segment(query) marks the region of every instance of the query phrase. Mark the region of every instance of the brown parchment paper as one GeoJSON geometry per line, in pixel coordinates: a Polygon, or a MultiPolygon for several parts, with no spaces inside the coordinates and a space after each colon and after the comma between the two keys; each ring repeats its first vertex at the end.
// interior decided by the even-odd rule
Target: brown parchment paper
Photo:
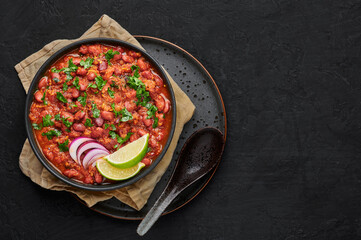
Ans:
{"type": "MultiPolygon", "coordinates": [[[[172,141],[165,155],[158,165],[146,176],[137,182],[127,187],[111,191],[97,192],[81,190],[70,186],[59,180],[44,168],[33,152],[27,139],[26,140],[19,158],[19,165],[22,172],[34,182],[44,188],[59,191],[67,191],[75,194],[81,199],[90,207],[96,204],[97,202],[106,200],[114,197],[135,209],[140,210],[146,203],[155,186],[166,170],[171,160],[181,132],[185,123],[189,121],[193,114],[195,109],[194,105],[187,96],[167,73],[175,94],[177,109],[176,127],[172,141]]],[[[142,48],[138,41],[115,21],[107,15],[103,15],[98,21],[79,38],[71,40],[66,39],[56,40],[46,45],[39,51],[31,55],[16,65],[15,68],[26,92],[27,92],[31,82],[37,71],[44,62],[54,53],[65,46],[75,41],[82,39],[98,37],[105,37],[123,40],[142,48]]]]}

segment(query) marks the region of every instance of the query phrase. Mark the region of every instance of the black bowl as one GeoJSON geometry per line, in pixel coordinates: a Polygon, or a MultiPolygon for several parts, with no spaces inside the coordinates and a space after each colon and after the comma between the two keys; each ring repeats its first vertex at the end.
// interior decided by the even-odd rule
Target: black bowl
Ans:
{"type": "Polygon", "coordinates": [[[99,191],[106,191],[121,188],[127,186],[136,182],[153,170],[163,157],[169,146],[172,139],[176,123],[176,107],[174,93],[172,87],[168,78],[160,64],[145,51],[133,45],[123,41],[115,39],[103,38],[92,38],[78,41],[68,45],[55,53],[42,65],[36,74],[30,86],[26,100],[25,111],[25,122],[28,138],[31,146],[36,156],[46,169],[63,182],[75,187],[86,190],[99,191]],[[158,71],[162,79],[166,81],[166,85],[170,93],[172,101],[172,126],[166,143],[161,153],[153,163],[148,167],[142,170],[133,178],[115,183],[100,185],[85,184],[69,178],[65,176],[49,161],[46,158],[39,147],[34,135],[31,123],[28,116],[29,115],[30,107],[34,98],[34,94],[37,89],[38,82],[51,65],[66,54],[84,44],[95,44],[93,43],[107,44],[117,46],[122,46],[141,53],[158,71]]]}

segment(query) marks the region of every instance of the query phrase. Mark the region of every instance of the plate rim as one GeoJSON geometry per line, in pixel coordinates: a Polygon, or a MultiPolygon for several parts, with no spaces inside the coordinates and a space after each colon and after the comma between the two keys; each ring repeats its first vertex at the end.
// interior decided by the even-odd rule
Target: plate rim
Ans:
{"type": "MultiPolygon", "coordinates": [[[[199,64],[199,65],[205,72],[212,81],[214,86],[215,86],[222,104],[223,112],[223,116],[225,121],[224,128],[224,139],[226,145],[227,131],[227,119],[226,110],[222,95],[214,79],[208,71],[203,65],[200,61],[187,51],[181,47],[173,43],[163,39],[156,37],[149,36],[145,35],[133,35],[134,38],[144,38],[159,41],[170,45],[180,50],[186,54],[199,64]]],[[[215,167],[211,174],[203,186],[189,199],[185,202],[179,206],[169,211],[162,213],[161,217],[162,216],[169,214],[185,206],[203,191],[203,190],[208,184],[213,177],[218,168],[222,158],[215,167]]],[[[145,217],[121,217],[111,214],[103,212],[92,207],[88,207],[85,203],[74,194],[72,194],[80,203],[84,205],[91,210],[101,214],[105,216],[123,220],[141,220],[145,217]]]]}

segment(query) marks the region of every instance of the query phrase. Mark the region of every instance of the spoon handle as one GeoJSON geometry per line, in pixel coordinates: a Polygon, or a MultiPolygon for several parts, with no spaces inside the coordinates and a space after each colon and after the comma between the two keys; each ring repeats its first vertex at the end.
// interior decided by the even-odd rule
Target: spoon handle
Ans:
{"type": "Polygon", "coordinates": [[[137,233],[141,236],[143,236],[153,225],[159,218],[164,211],[172,201],[172,200],[181,192],[175,189],[169,190],[169,188],[162,193],[162,194],[151,209],[149,211],[145,217],[139,225],[137,229],[137,233]]]}

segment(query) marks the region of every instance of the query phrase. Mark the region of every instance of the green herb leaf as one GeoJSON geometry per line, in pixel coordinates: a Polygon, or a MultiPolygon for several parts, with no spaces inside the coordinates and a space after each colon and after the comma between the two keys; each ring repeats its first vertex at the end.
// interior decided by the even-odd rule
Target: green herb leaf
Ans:
{"type": "Polygon", "coordinates": [[[109,126],[109,124],[107,123],[104,124],[104,129],[107,129],[109,126]]]}
{"type": "Polygon", "coordinates": [[[64,82],[63,85],[63,90],[64,92],[68,90],[68,87],[67,82],[64,82]]]}
{"type": "Polygon", "coordinates": [[[58,73],[62,71],[64,69],[59,69],[59,70],[55,68],[53,68],[52,67],[51,72],[56,73],[58,73]]]}
{"type": "Polygon", "coordinates": [[[63,96],[63,94],[59,92],[57,92],[57,96],[56,96],[58,100],[64,103],[68,103],[67,99],[63,96]]]}
{"type": "Polygon", "coordinates": [[[121,54],[117,51],[113,51],[113,49],[111,49],[107,51],[104,55],[106,59],[108,62],[108,64],[111,64],[110,61],[114,56],[114,55],[119,54],[121,54]]]}
{"type": "Polygon", "coordinates": [[[61,120],[60,115],[61,114],[56,114],[55,116],[55,120],[60,121],[61,120]]]}
{"type": "Polygon", "coordinates": [[[62,121],[64,125],[68,128],[72,126],[73,123],[68,121],[67,119],[69,118],[62,118],[62,121]]]}
{"type": "Polygon", "coordinates": [[[104,79],[100,76],[96,76],[95,81],[96,84],[98,89],[101,91],[105,85],[106,85],[107,81],[103,80],[104,79]]]}
{"type": "Polygon", "coordinates": [[[118,117],[121,113],[121,111],[116,111],[115,108],[115,104],[113,103],[112,102],[111,106],[115,115],[115,117],[118,117]]]}
{"type": "Polygon", "coordinates": [[[94,60],[95,59],[91,58],[88,57],[85,61],[81,60],[80,63],[80,65],[84,67],[84,69],[90,68],[94,60]]]}
{"type": "Polygon", "coordinates": [[[149,104],[152,106],[149,106],[147,113],[148,114],[147,119],[151,118],[151,117],[155,116],[155,114],[158,109],[155,105],[149,104]]]}
{"type": "Polygon", "coordinates": [[[91,127],[95,125],[91,123],[91,119],[87,118],[84,125],[87,127],[91,127]]]}
{"type": "Polygon", "coordinates": [[[91,104],[92,108],[92,113],[94,118],[99,118],[100,116],[100,111],[97,107],[95,103],[93,103],[91,104]]]}
{"type": "Polygon", "coordinates": [[[60,152],[65,152],[69,150],[68,143],[69,145],[69,139],[68,139],[63,143],[58,143],[58,145],[60,152]]]}
{"type": "Polygon", "coordinates": [[[44,116],[43,119],[43,126],[46,127],[54,125],[54,123],[55,122],[51,121],[51,117],[53,117],[49,114],[48,114],[44,116]]]}
{"type": "Polygon", "coordinates": [[[153,150],[151,149],[153,148],[149,147],[148,146],[147,153],[151,151],[153,150]]]}
{"type": "Polygon", "coordinates": [[[155,128],[158,126],[158,117],[154,117],[154,121],[152,127],[155,128]]]}
{"type": "Polygon", "coordinates": [[[54,82],[58,83],[60,80],[57,78],[53,78],[54,82]]]}
{"type": "Polygon", "coordinates": [[[43,126],[42,127],[42,123],[38,124],[34,123],[32,125],[35,130],[41,130],[43,126]]]}
{"type": "Polygon", "coordinates": [[[115,148],[115,149],[119,147],[119,145],[117,144],[112,147],[115,148]]]}
{"type": "Polygon", "coordinates": [[[79,79],[78,77],[75,77],[75,79],[72,84],[73,84],[74,87],[78,90],[80,90],[79,79]]]}
{"type": "Polygon", "coordinates": [[[129,140],[129,139],[133,133],[132,132],[128,132],[126,136],[123,138],[121,138],[118,134],[117,137],[117,141],[119,144],[119,146],[123,144],[124,143],[129,140]]]}
{"type": "MultiPolygon", "coordinates": [[[[111,84],[109,85],[112,87],[119,89],[119,86],[117,85],[116,84],[114,80],[113,80],[111,84]]],[[[114,76],[114,75],[113,74],[113,76],[114,76]]]]}
{"type": "Polygon", "coordinates": [[[90,84],[86,87],[89,88],[89,87],[92,88],[97,88],[97,85],[93,83],[88,83],[90,84]]]}
{"type": "Polygon", "coordinates": [[[51,130],[47,132],[43,132],[42,135],[42,136],[46,136],[48,140],[50,140],[55,136],[59,137],[61,134],[61,132],[59,130],[55,129],[53,130],[51,130]]]}
{"type": "Polygon", "coordinates": [[[109,135],[110,135],[112,139],[115,139],[118,135],[113,131],[109,131],[109,135]]]}
{"type": "Polygon", "coordinates": [[[114,91],[111,90],[109,86],[107,90],[109,95],[111,98],[114,98],[114,91]]]}
{"type": "Polygon", "coordinates": [[[122,114],[122,118],[120,119],[123,123],[124,122],[134,119],[133,118],[131,114],[126,108],[124,108],[119,112],[122,114]]]}
{"type": "Polygon", "coordinates": [[[77,100],[81,103],[82,106],[85,106],[86,104],[87,94],[88,93],[84,92],[84,96],[79,96],[77,100]]]}
{"type": "Polygon", "coordinates": [[[43,94],[43,97],[40,99],[43,101],[44,105],[47,105],[48,104],[46,100],[45,99],[46,93],[46,89],[43,94]]]}
{"type": "Polygon", "coordinates": [[[139,66],[135,65],[132,65],[131,68],[132,71],[134,71],[133,76],[139,78],[140,74],[139,76],[139,70],[140,70],[139,66]]]}
{"type": "Polygon", "coordinates": [[[114,124],[111,124],[111,128],[114,132],[116,129],[116,128],[114,124]]]}

